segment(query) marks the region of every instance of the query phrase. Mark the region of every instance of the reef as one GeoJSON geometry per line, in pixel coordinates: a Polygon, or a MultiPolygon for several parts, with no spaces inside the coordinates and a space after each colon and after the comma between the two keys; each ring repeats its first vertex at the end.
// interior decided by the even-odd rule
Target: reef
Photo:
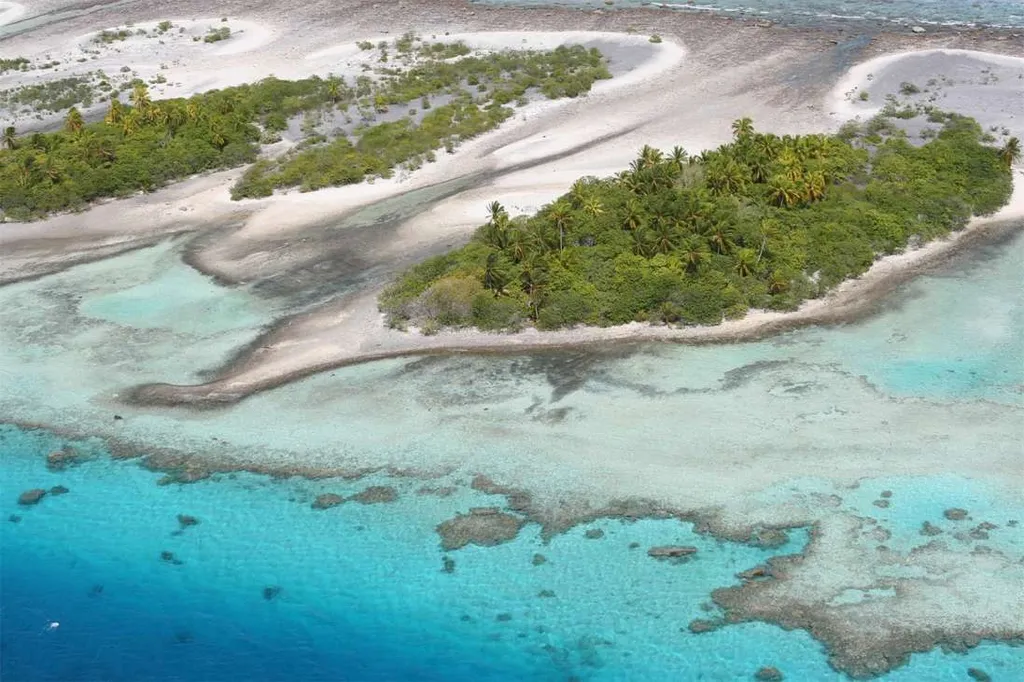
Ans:
{"type": "Polygon", "coordinates": [[[49,493],[50,495],[57,496],[66,494],[70,492],[68,488],[62,485],[57,485],[50,488],[49,493]]]}
{"type": "Polygon", "coordinates": [[[781,682],[784,678],[782,673],[776,667],[766,666],[759,669],[754,675],[755,679],[761,682],[781,682]]]}
{"type": "Polygon", "coordinates": [[[728,623],[763,621],[788,629],[804,629],[827,647],[831,666],[858,679],[883,674],[906,663],[912,653],[928,651],[936,647],[963,652],[984,640],[1018,641],[1024,638],[1024,624],[1018,616],[1024,612],[1024,594],[1018,588],[1024,581],[1024,564],[993,549],[954,552],[934,541],[903,553],[885,547],[873,549],[872,525],[854,516],[838,514],[821,519],[812,530],[810,540],[803,553],[773,558],[767,562],[768,577],[714,590],[712,597],[728,623]],[[979,602],[990,602],[995,594],[1001,595],[998,608],[974,608],[979,602]]]}
{"type": "Polygon", "coordinates": [[[184,529],[188,527],[199,525],[200,521],[199,519],[191,515],[179,514],[177,516],[177,520],[181,529],[184,529]]]}
{"type": "Polygon", "coordinates": [[[521,517],[502,512],[497,507],[472,508],[468,514],[458,514],[453,518],[440,523],[436,529],[441,539],[441,547],[447,551],[456,550],[471,544],[482,546],[495,546],[515,539],[526,521],[521,517]]]}
{"type": "Polygon", "coordinates": [[[63,471],[67,468],[81,463],[82,459],[80,455],[76,449],[70,446],[66,446],[61,449],[48,454],[46,460],[48,470],[56,472],[63,471]]]}
{"type": "Polygon", "coordinates": [[[371,486],[347,499],[347,500],[364,504],[374,504],[395,502],[398,498],[398,492],[394,487],[388,486],[371,486]]]}
{"type": "Polygon", "coordinates": [[[346,499],[342,496],[334,493],[326,493],[317,496],[311,505],[313,509],[324,510],[342,504],[346,499]]]}
{"type": "Polygon", "coordinates": [[[19,496],[18,501],[18,505],[29,506],[37,504],[48,492],[44,489],[38,488],[24,491],[19,496]]]}
{"type": "Polygon", "coordinates": [[[657,546],[649,548],[647,555],[658,560],[673,560],[684,559],[692,555],[697,553],[698,549],[692,546],[657,546]]]}

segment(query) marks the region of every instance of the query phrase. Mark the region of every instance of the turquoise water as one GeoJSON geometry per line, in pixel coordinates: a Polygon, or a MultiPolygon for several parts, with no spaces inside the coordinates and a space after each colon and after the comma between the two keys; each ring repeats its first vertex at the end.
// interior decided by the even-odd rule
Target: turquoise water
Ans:
{"type": "MultiPolygon", "coordinates": [[[[450,497],[417,495],[421,482],[411,479],[370,479],[359,482],[283,480],[240,474],[185,486],[157,486],[158,474],[102,457],[62,472],[47,471],[43,457],[66,442],[46,432],[1,429],[4,481],[2,500],[3,680],[289,680],[301,669],[303,679],[402,680],[631,680],[636,679],[745,680],[761,666],[773,665],[795,680],[845,680],[826,665],[821,645],[804,633],[753,623],[695,636],[684,629],[691,619],[709,615],[702,607],[713,588],[736,583],[733,575],[774,555],[800,551],[807,532],[795,529],[787,546],[765,550],[695,535],[689,525],[676,521],[597,521],[543,543],[535,526],[528,525],[514,542],[491,548],[472,547],[444,554],[433,526],[472,506],[504,504],[503,498],[458,487],[450,497]],[[375,482],[397,487],[399,500],[383,505],[346,504],[323,512],[310,509],[311,498],[324,491],[351,494],[375,482]],[[647,558],[644,548],[657,544],[693,544],[698,558],[679,566],[647,558]],[[68,494],[47,497],[34,507],[17,506],[13,493],[26,487],[67,486],[68,494]],[[180,530],[177,514],[195,515],[200,524],[180,530]],[[602,539],[586,539],[585,529],[603,529],[602,539]],[[455,558],[454,572],[442,571],[445,556],[455,558]],[[535,567],[533,554],[542,553],[548,562],[535,567]],[[267,587],[279,589],[271,600],[263,595],[267,587]],[[169,551],[180,565],[160,558],[169,551]]],[[[920,682],[961,679],[968,666],[983,668],[999,680],[1022,679],[1024,649],[985,643],[965,655],[931,653],[920,655],[885,679],[920,682]]],[[[977,505],[986,491],[969,487],[955,492],[962,505],[977,505]]],[[[96,443],[81,450],[103,455],[96,443]]],[[[906,483],[885,481],[902,492],[906,483]]]]}
{"type": "MultiPolygon", "coordinates": [[[[888,24],[940,24],[1018,27],[1024,26],[1024,2],[1016,0],[762,0],[755,2],[748,0],[698,0],[691,2],[668,0],[664,3],[647,0],[616,0],[611,6],[619,8],[647,5],[658,6],[687,11],[712,11],[730,15],[743,15],[796,24],[848,23],[865,22],[888,24]]],[[[604,0],[478,0],[485,3],[527,5],[560,5],[609,9],[604,0]]]]}

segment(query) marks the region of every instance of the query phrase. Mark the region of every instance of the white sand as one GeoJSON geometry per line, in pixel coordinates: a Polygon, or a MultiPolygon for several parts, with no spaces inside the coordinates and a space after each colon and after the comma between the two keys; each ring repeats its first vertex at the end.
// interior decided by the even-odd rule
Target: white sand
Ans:
{"type": "Polygon", "coordinates": [[[15,22],[25,15],[27,9],[25,5],[19,3],[9,2],[0,2],[0,26],[15,22]]]}

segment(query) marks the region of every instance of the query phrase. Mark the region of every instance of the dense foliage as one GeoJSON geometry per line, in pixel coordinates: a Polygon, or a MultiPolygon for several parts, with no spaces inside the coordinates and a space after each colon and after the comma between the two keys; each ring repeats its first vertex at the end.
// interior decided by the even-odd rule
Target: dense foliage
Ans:
{"type": "Polygon", "coordinates": [[[613,178],[580,178],[568,193],[531,216],[511,219],[499,203],[489,205],[490,217],[465,247],[422,263],[401,276],[381,297],[381,306],[395,327],[413,323],[430,332],[444,326],[474,326],[484,329],[515,329],[530,320],[541,329],[579,324],[614,325],[636,320],[680,324],[715,324],[753,308],[792,310],[802,301],[866,270],[877,256],[899,251],[912,240],[927,241],[963,227],[972,215],[991,213],[1007,202],[1012,188],[1010,164],[1021,150],[1014,138],[1001,151],[983,144],[983,132],[972,119],[933,111],[929,119],[942,121],[942,129],[926,144],[914,146],[889,117],[879,117],[863,126],[847,125],[840,135],[777,136],[755,132],[749,118],[734,122],[734,142],[691,158],[678,146],[668,154],[646,146],[630,167],[613,178]]]}
{"type": "Polygon", "coordinates": [[[104,120],[88,123],[75,107],[68,112],[63,131],[19,136],[13,126],[5,129],[0,154],[0,219],[30,220],[58,211],[80,208],[93,200],[149,190],[199,172],[255,162],[263,144],[276,142],[295,119],[348,118],[352,109],[361,120],[352,129],[338,128],[326,134],[315,125],[302,125],[305,138],[280,159],[262,159],[246,172],[232,192],[233,198],[267,196],[277,187],[299,187],[303,190],[359,182],[368,177],[389,175],[398,163],[413,168],[433,159],[433,149],[452,149],[461,141],[494,127],[511,115],[510,101],[524,102],[528,92],[537,91],[550,98],[571,97],[587,92],[596,79],[610,77],[600,52],[576,46],[546,52],[506,51],[477,57],[462,43],[424,43],[410,34],[380,46],[379,64],[388,63],[388,48],[393,49],[391,65],[358,77],[351,85],[339,76],[288,81],[270,77],[257,83],[208,92],[185,99],[152,100],[144,82],[134,81],[128,105],[113,97],[104,120]],[[416,124],[412,116],[376,123],[389,107],[411,102],[430,110],[416,124]],[[444,100],[431,108],[434,96],[444,100]]]}

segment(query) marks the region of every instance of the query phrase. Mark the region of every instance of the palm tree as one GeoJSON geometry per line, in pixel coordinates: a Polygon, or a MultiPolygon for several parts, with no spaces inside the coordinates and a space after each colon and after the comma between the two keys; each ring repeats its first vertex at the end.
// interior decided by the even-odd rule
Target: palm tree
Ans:
{"type": "Polygon", "coordinates": [[[757,253],[752,249],[748,248],[744,248],[739,250],[736,256],[735,268],[738,274],[742,277],[746,277],[752,274],[757,263],[757,253]]]}
{"type": "Polygon", "coordinates": [[[582,210],[590,216],[595,217],[604,213],[602,202],[596,196],[590,196],[585,199],[582,205],[582,210]]]}
{"type": "Polygon", "coordinates": [[[565,231],[571,217],[571,211],[568,205],[562,200],[557,200],[553,206],[549,215],[553,223],[559,232],[559,251],[562,251],[564,247],[564,241],[565,231]]]}
{"type": "Polygon", "coordinates": [[[809,203],[824,198],[827,186],[827,183],[823,171],[815,171],[808,175],[804,184],[804,194],[805,198],[809,203]]]}
{"type": "Polygon", "coordinates": [[[655,223],[651,233],[654,250],[664,254],[668,254],[675,250],[679,239],[679,235],[672,224],[666,220],[662,220],[655,223]]]}
{"type": "Polygon", "coordinates": [[[109,110],[104,120],[107,125],[115,126],[121,123],[123,118],[124,112],[122,103],[117,99],[111,99],[109,110]]]}
{"type": "Polygon", "coordinates": [[[9,150],[14,150],[18,147],[16,130],[14,126],[8,126],[4,129],[3,138],[3,145],[9,150]]]}
{"type": "Polygon", "coordinates": [[[693,273],[697,272],[701,266],[710,258],[710,251],[704,241],[696,236],[691,236],[684,239],[680,248],[682,259],[686,266],[687,271],[693,273]]]}
{"type": "Polygon", "coordinates": [[[505,290],[511,279],[511,277],[507,263],[500,252],[495,251],[488,255],[486,262],[483,280],[484,287],[493,291],[496,298],[505,293],[505,290]]]}
{"type": "Polygon", "coordinates": [[[681,146],[674,146],[669,155],[669,160],[676,170],[680,172],[687,159],[687,153],[681,146]]]}
{"type": "Polygon", "coordinates": [[[76,107],[72,106],[67,115],[65,121],[65,128],[70,133],[77,136],[82,131],[84,124],[83,118],[80,112],[76,107]]]}
{"type": "Polygon", "coordinates": [[[497,222],[503,215],[507,220],[508,215],[506,210],[501,203],[497,201],[493,201],[487,205],[487,209],[489,222],[493,223],[497,222]]]}
{"type": "Polygon", "coordinates": [[[134,108],[140,109],[144,114],[152,102],[148,90],[148,86],[144,83],[137,83],[134,87],[130,96],[130,100],[134,108]]]}
{"type": "Polygon", "coordinates": [[[798,187],[790,178],[783,176],[776,176],[769,182],[769,197],[776,205],[786,207],[792,207],[800,201],[801,196],[798,187]]]}
{"type": "Polygon", "coordinates": [[[635,199],[630,199],[625,206],[626,213],[623,218],[623,225],[624,229],[635,232],[643,225],[643,216],[640,204],[635,199]]]}
{"type": "Polygon", "coordinates": [[[336,76],[332,75],[327,78],[325,85],[325,93],[332,102],[336,104],[341,98],[341,92],[343,84],[343,80],[336,76]]]}
{"type": "Polygon", "coordinates": [[[580,208],[586,200],[589,194],[587,186],[584,180],[581,178],[575,181],[571,187],[569,194],[574,208],[580,208]]]}
{"type": "Polygon", "coordinates": [[[663,160],[663,155],[661,151],[648,145],[644,145],[641,149],[638,161],[639,161],[642,168],[647,168],[655,165],[659,163],[663,160]]]}
{"type": "Polygon", "coordinates": [[[736,141],[746,140],[752,136],[754,132],[753,122],[751,118],[747,117],[743,117],[734,121],[731,127],[736,141]]]}
{"type": "Polygon", "coordinates": [[[1014,136],[1008,139],[1000,151],[1000,155],[1007,167],[1010,167],[1022,157],[1021,144],[1019,138],[1014,136]]]}
{"type": "Polygon", "coordinates": [[[646,229],[638,229],[633,232],[633,254],[644,257],[650,257],[652,250],[652,245],[647,233],[646,229]]]}

